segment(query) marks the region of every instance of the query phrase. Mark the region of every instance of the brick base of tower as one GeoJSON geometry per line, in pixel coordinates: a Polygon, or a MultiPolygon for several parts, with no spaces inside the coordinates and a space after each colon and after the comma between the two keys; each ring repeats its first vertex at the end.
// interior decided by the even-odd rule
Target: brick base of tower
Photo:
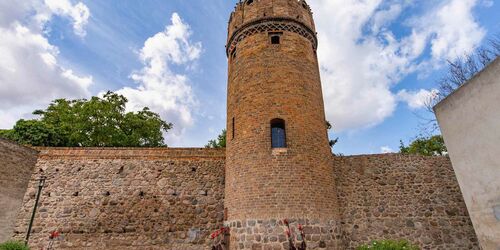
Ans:
{"type": "MultiPolygon", "coordinates": [[[[289,250],[290,246],[289,239],[286,233],[287,227],[284,223],[282,218],[264,220],[254,219],[239,221],[231,221],[225,222],[225,225],[231,228],[230,235],[230,249],[247,249],[270,250],[289,250]]],[[[291,229],[291,234],[299,235],[297,229],[299,224],[303,226],[303,230],[305,234],[305,242],[308,249],[342,249],[343,246],[341,238],[341,222],[337,220],[324,221],[326,220],[316,220],[287,218],[291,229]]],[[[295,242],[297,246],[302,240],[300,236],[297,236],[295,242]]]]}

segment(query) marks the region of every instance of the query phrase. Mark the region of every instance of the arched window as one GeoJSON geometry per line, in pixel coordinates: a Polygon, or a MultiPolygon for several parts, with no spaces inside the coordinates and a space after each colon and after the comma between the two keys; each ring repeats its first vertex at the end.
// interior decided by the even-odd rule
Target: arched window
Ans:
{"type": "Polygon", "coordinates": [[[285,121],[279,118],[271,120],[271,142],[272,148],[286,148],[286,138],[285,121]]]}
{"type": "Polygon", "coordinates": [[[253,2],[253,0],[247,0],[246,4],[249,5],[251,5],[253,2]]]}

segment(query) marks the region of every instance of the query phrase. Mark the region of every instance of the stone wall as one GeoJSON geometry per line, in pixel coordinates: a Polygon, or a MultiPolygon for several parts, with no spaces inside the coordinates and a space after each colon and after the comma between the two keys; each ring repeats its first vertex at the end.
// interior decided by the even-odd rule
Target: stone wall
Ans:
{"type": "Polygon", "coordinates": [[[24,198],[24,206],[20,212],[16,229],[17,238],[24,236],[34,202],[37,180],[42,175],[47,177],[36,218],[30,243],[34,250],[47,245],[50,232],[56,229],[62,233],[61,240],[54,243],[57,249],[207,249],[210,242],[209,234],[221,226],[223,221],[224,167],[225,152],[221,150],[197,149],[169,149],[165,148],[151,149],[42,149],[27,192],[24,198]]]}
{"type": "Polygon", "coordinates": [[[25,191],[34,166],[36,162],[37,152],[33,149],[21,146],[13,142],[0,138],[0,242],[8,240],[12,235],[17,212],[21,206],[25,191]]]}
{"type": "Polygon", "coordinates": [[[347,248],[351,249],[361,244],[377,239],[407,239],[420,246],[424,249],[479,249],[478,242],[461,193],[449,159],[445,157],[428,157],[393,154],[356,156],[346,157],[336,157],[335,164],[335,170],[337,181],[337,188],[347,248]]]}
{"type": "MultiPolygon", "coordinates": [[[[30,244],[36,250],[47,245],[50,232],[56,230],[63,234],[54,246],[59,249],[208,249],[211,243],[209,234],[223,225],[224,215],[224,182],[225,154],[223,150],[196,149],[69,149],[39,148],[39,159],[31,177],[15,229],[15,236],[20,239],[24,237],[35,198],[37,179],[42,175],[49,177],[43,190],[30,244]]],[[[304,225],[310,249],[352,249],[361,244],[377,239],[407,239],[419,245],[424,249],[480,249],[448,157],[425,157],[388,154],[363,156],[335,157],[333,172],[336,178],[341,220],[330,221],[327,227],[315,220],[288,218],[294,228],[299,224],[304,225]],[[345,245],[333,248],[332,240],[345,245]]],[[[243,249],[280,249],[288,247],[283,233],[285,228],[280,219],[229,221],[225,222],[231,227],[231,247],[243,249]]],[[[8,152],[4,149],[2,155],[12,155],[20,149],[27,151],[10,161],[16,163],[35,155],[36,151],[9,144],[8,152]]],[[[13,180],[21,180],[25,175],[4,180],[3,185],[14,185],[13,180]]],[[[23,192],[21,187],[15,192],[19,195],[23,192]]],[[[13,175],[17,171],[7,171],[13,175]]]]}

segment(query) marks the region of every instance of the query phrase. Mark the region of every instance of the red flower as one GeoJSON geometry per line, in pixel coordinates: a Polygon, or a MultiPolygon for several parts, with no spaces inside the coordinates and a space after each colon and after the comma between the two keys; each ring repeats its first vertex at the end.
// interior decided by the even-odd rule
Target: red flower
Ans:
{"type": "Polygon", "coordinates": [[[288,220],[286,218],[285,220],[284,218],[283,223],[288,226],[289,224],[288,220]]]}
{"type": "Polygon", "coordinates": [[[54,231],[50,234],[49,239],[54,239],[60,236],[60,233],[58,231],[54,231]]]}
{"type": "Polygon", "coordinates": [[[300,223],[298,226],[298,229],[301,231],[303,231],[303,227],[300,223]]]}
{"type": "Polygon", "coordinates": [[[215,233],[212,233],[211,236],[212,240],[213,239],[216,237],[215,233]]]}

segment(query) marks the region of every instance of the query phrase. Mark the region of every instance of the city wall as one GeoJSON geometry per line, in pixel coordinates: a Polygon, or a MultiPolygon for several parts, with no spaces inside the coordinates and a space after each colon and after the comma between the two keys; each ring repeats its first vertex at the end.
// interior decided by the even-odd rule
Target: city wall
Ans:
{"type": "MultiPolygon", "coordinates": [[[[225,150],[196,149],[119,149],[109,148],[72,149],[39,148],[39,158],[31,176],[27,173],[7,179],[11,181],[29,179],[29,185],[12,234],[20,240],[24,237],[34,203],[38,179],[42,174],[48,178],[43,190],[30,244],[35,250],[48,245],[50,232],[56,230],[61,232],[61,236],[55,243],[56,249],[209,249],[212,243],[209,234],[223,226],[224,214],[224,182],[225,150]]],[[[335,174],[341,220],[341,238],[346,250],[375,239],[407,239],[425,249],[480,249],[450,162],[447,157],[427,157],[386,154],[340,157],[335,157],[332,169],[335,174]]],[[[257,249],[265,242],[271,242],[279,248],[287,245],[286,238],[270,236],[267,232],[275,232],[286,229],[280,221],[255,221],[252,237],[239,239],[245,247],[257,249]]],[[[309,245],[311,249],[327,247],[320,240],[335,232],[328,232],[314,226],[314,221],[296,222],[305,224],[306,238],[320,244],[309,245]]],[[[14,149],[3,144],[0,151],[14,149]]],[[[17,163],[30,158],[22,156],[17,158],[17,163]]],[[[237,230],[244,225],[232,225],[231,230],[237,230]]],[[[9,193],[2,189],[0,198],[9,193]]],[[[32,155],[37,153],[29,149],[24,149],[32,155]]],[[[16,173],[17,168],[8,172],[16,173]]],[[[20,195],[23,191],[12,192],[20,195]]]]}
{"type": "Polygon", "coordinates": [[[346,244],[347,248],[351,249],[363,243],[378,239],[406,239],[424,249],[479,249],[478,242],[457,181],[448,157],[429,157],[410,155],[390,154],[366,155],[335,158],[335,169],[339,201],[342,217],[343,232],[347,240],[346,244]]]}
{"type": "Polygon", "coordinates": [[[207,249],[210,244],[209,234],[223,225],[224,165],[225,154],[223,150],[197,149],[121,149],[91,148],[87,149],[41,148],[37,165],[28,187],[14,233],[17,238],[22,238],[25,234],[36,195],[37,180],[42,174],[48,178],[42,192],[30,243],[33,249],[40,249],[48,245],[50,232],[57,230],[61,233],[60,239],[55,241],[54,249],[207,249]]]}

